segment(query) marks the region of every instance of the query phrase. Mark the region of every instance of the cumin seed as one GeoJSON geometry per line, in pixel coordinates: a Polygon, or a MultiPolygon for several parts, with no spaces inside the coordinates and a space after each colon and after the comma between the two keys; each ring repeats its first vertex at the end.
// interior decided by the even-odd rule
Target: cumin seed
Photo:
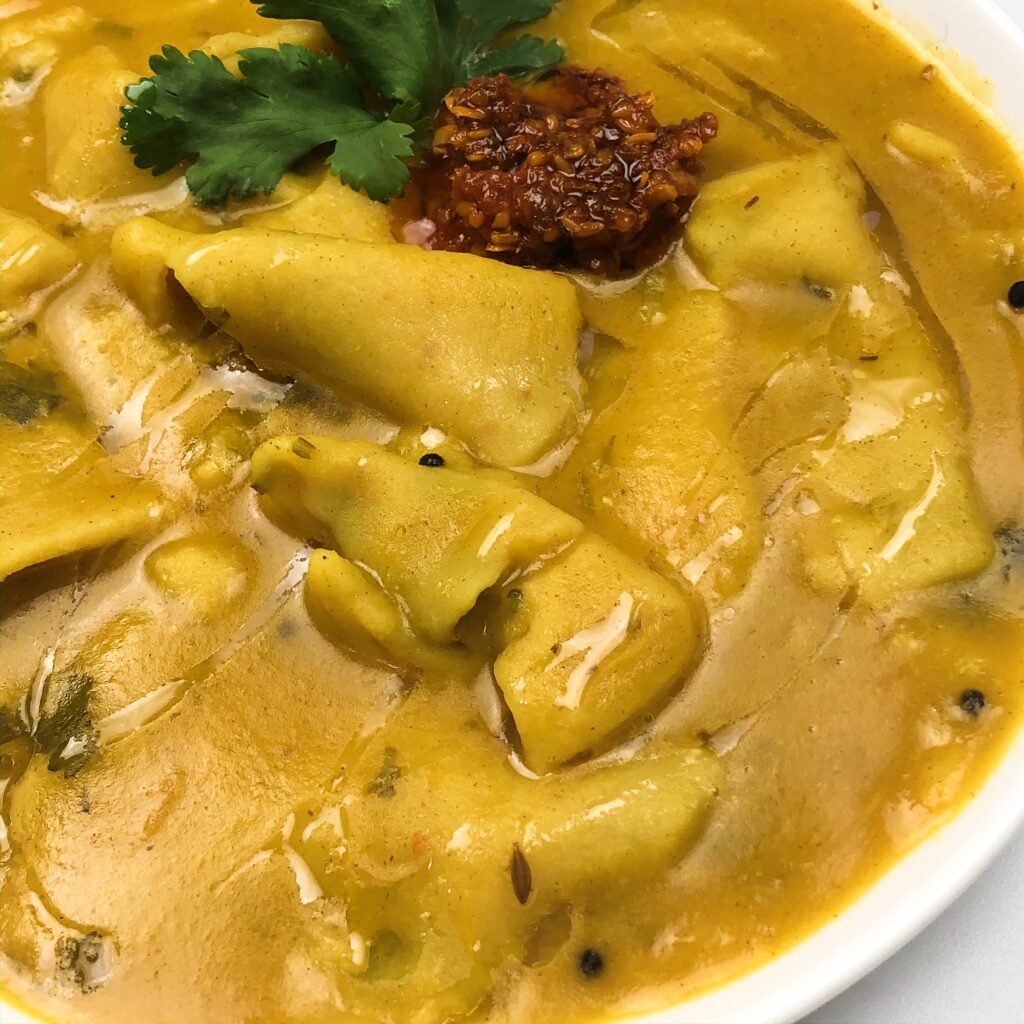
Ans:
{"type": "Polygon", "coordinates": [[[517,842],[513,847],[509,865],[510,874],[513,890],[518,901],[521,905],[525,905],[532,891],[532,873],[528,861],[517,842]]]}

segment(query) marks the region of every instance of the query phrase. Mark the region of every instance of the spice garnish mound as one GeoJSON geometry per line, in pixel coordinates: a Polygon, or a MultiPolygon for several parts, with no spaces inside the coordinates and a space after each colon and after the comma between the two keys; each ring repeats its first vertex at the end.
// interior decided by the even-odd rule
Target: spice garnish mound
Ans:
{"type": "Polygon", "coordinates": [[[654,115],[652,94],[630,95],[620,80],[600,72],[564,65],[553,77],[522,87],[503,74],[474,80],[448,93],[438,118],[426,187],[427,214],[437,227],[431,241],[432,248],[476,253],[523,265],[575,265],[608,275],[647,265],[661,256],[679,232],[698,191],[701,149],[717,135],[717,119],[710,112],[676,124],[662,125],[654,115]]]}

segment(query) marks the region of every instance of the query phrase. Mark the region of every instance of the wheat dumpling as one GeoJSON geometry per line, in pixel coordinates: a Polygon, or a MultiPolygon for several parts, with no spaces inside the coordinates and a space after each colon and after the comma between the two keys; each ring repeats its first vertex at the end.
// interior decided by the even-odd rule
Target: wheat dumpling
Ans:
{"type": "Polygon", "coordinates": [[[121,473],[96,441],[96,429],[73,412],[55,408],[62,402],[61,396],[23,370],[0,363],[0,444],[4,469],[0,483],[0,580],[22,569],[62,556],[112,544],[155,524],[163,510],[159,491],[151,484],[121,473]]]}
{"type": "MultiPolygon", "coordinates": [[[[899,424],[882,433],[863,436],[836,447],[808,477],[808,485],[828,522],[807,529],[810,574],[819,581],[842,587],[844,581],[857,584],[865,599],[882,602],[900,591],[934,585],[981,571],[993,556],[993,542],[964,457],[947,433],[940,408],[927,403],[909,411],[899,424]]],[[[889,413],[883,406],[871,409],[876,422],[889,413]]],[[[876,388],[876,394],[885,397],[886,391],[876,388]]],[[[890,408],[897,407],[890,396],[890,408]]]]}
{"type": "Polygon", "coordinates": [[[48,232],[32,219],[0,209],[0,307],[7,309],[21,305],[35,292],[52,285],[67,274],[77,262],[77,257],[69,246],[48,232]]]}
{"type": "Polygon", "coordinates": [[[520,956],[525,943],[571,901],[581,905],[598,894],[667,869],[693,846],[706,823],[722,773],[710,752],[694,747],[646,750],[626,763],[611,763],[530,781],[511,769],[491,736],[464,724],[464,711],[450,702],[438,709],[436,696],[416,688],[390,720],[345,765],[344,780],[330,802],[298,806],[295,820],[315,822],[292,841],[326,892],[346,906],[345,920],[334,926],[321,947],[322,959],[335,969],[348,1007],[354,1012],[374,1005],[385,988],[394,1020],[414,1020],[425,1006],[450,1016],[469,1011],[489,988],[491,970],[508,955],[520,956]],[[353,963],[351,933],[371,944],[373,963],[353,963]],[[518,849],[519,875],[510,878],[510,853],[518,849]]]}
{"type": "Polygon", "coordinates": [[[367,660],[400,668],[411,667],[448,672],[465,660],[456,649],[420,638],[412,630],[399,604],[372,575],[373,570],[362,567],[331,550],[317,549],[310,554],[306,593],[306,603],[315,624],[328,637],[367,660]]]}
{"type": "Polygon", "coordinates": [[[474,607],[481,593],[503,580],[516,567],[562,547],[583,533],[581,523],[531,494],[481,477],[413,464],[372,444],[319,438],[281,437],[264,443],[253,456],[252,483],[307,536],[327,539],[344,557],[373,569],[387,591],[403,601],[413,629],[437,643],[451,640],[455,626],[474,607]]]}
{"type": "Polygon", "coordinates": [[[838,288],[878,277],[878,261],[869,234],[861,220],[865,193],[862,179],[839,152],[826,147],[810,155],[763,164],[707,183],[688,226],[688,243],[712,283],[726,290],[757,282],[838,288]]]}
{"type": "Polygon", "coordinates": [[[398,244],[390,229],[387,208],[344,185],[333,175],[327,174],[314,189],[282,207],[250,214],[246,218],[246,225],[263,229],[275,229],[335,237],[348,240],[384,244],[398,244]]]}
{"type": "Polygon", "coordinates": [[[521,737],[524,760],[534,771],[548,771],[593,746],[599,746],[643,710],[653,707],[686,673],[698,647],[698,623],[691,600],[682,591],[596,536],[588,534],[560,558],[507,587],[496,627],[502,651],[494,663],[494,674],[521,737]]]}
{"type": "Polygon", "coordinates": [[[124,101],[124,89],[136,80],[136,76],[121,66],[113,50],[97,45],[67,63],[45,87],[44,110],[47,145],[47,185],[57,196],[84,200],[111,199],[131,193],[153,191],[159,187],[150,174],[135,167],[130,153],[120,143],[119,108],[124,101]]]}
{"type": "Polygon", "coordinates": [[[620,396],[597,415],[568,464],[564,478],[578,480],[584,512],[593,515],[614,542],[628,551],[637,546],[645,559],[712,594],[729,597],[742,587],[764,539],[759,503],[730,434],[732,425],[729,393],[736,348],[744,343],[721,295],[706,292],[684,294],[665,316],[663,323],[646,331],[644,345],[631,352],[631,372],[620,396]]]}
{"type": "Polygon", "coordinates": [[[114,264],[132,287],[151,296],[155,278],[166,279],[168,270],[202,310],[239,341],[246,353],[263,368],[314,380],[405,421],[429,423],[457,435],[485,462],[510,467],[530,465],[576,431],[582,383],[575,364],[581,317],[571,284],[555,275],[514,268],[462,254],[426,252],[414,246],[354,242],[322,236],[249,228],[198,236],[143,219],[121,226],[113,241],[114,264]]]}

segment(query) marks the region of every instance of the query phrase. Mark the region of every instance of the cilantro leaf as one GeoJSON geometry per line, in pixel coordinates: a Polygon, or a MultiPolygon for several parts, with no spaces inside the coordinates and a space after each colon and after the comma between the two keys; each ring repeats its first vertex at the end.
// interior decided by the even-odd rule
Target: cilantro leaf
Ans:
{"type": "Polygon", "coordinates": [[[262,16],[273,18],[302,18],[320,21],[345,52],[347,60],[365,82],[386,97],[431,113],[450,89],[478,75],[492,75],[502,71],[514,75],[536,72],[560,61],[565,53],[556,42],[544,43],[530,36],[482,56],[481,51],[505,30],[534,21],[550,12],[555,0],[254,0],[262,16]]]}
{"type": "Polygon", "coordinates": [[[444,47],[449,60],[449,88],[480,76],[488,77],[504,72],[514,77],[539,72],[561,61],[565,50],[555,41],[545,41],[533,36],[524,36],[503,47],[487,49],[495,38],[508,29],[527,24],[547,15],[554,5],[555,0],[507,0],[503,3],[492,0],[436,0],[444,47]]]}
{"type": "Polygon", "coordinates": [[[258,13],[264,17],[278,19],[305,19],[319,21],[342,48],[350,65],[367,84],[387,98],[415,104],[429,112],[448,90],[445,80],[442,41],[434,0],[251,0],[259,5],[258,13]]]}
{"type": "Polygon", "coordinates": [[[412,146],[408,138],[413,132],[413,127],[388,120],[369,123],[364,127],[353,126],[328,159],[328,166],[346,184],[357,191],[364,186],[370,198],[382,201],[403,194],[405,182],[410,179],[410,172],[400,158],[412,155],[412,146]]]}
{"type": "Polygon", "coordinates": [[[272,191],[288,168],[319,145],[336,144],[328,164],[353,188],[365,187],[370,197],[383,200],[400,193],[409,173],[400,158],[412,154],[411,127],[382,117],[364,107],[360,92],[342,65],[328,54],[316,54],[306,48],[285,44],[279,50],[258,48],[241,51],[238,79],[216,57],[195,50],[186,56],[170,45],[149,62],[154,75],[128,87],[120,124],[137,165],[162,174],[187,157],[197,158],[186,174],[187,185],[200,203],[217,206],[232,195],[239,198],[272,191]]]}
{"type": "Polygon", "coordinates": [[[563,56],[562,47],[554,40],[545,41],[530,35],[524,35],[505,47],[486,51],[469,59],[463,64],[464,71],[462,77],[466,80],[476,77],[490,77],[502,72],[514,77],[541,71],[559,62],[563,56]]]}
{"type": "MultiPolygon", "coordinates": [[[[448,51],[457,53],[457,75],[471,64],[478,51],[489,44],[505,30],[530,23],[547,15],[554,5],[554,0],[436,0],[440,22],[442,26],[448,51]]],[[[561,47],[557,59],[561,58],[561,47]]]]}

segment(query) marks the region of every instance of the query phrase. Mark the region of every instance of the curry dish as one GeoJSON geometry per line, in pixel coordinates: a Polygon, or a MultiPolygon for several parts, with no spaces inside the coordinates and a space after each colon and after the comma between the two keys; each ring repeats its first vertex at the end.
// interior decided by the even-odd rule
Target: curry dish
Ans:
{"type": "MultiPolygon", "coordinates": [[[[908,40],[874,5],[843,0],[516,0],[533,39],[502,50],[509,73],[470,53],[462,76],[434,81],[428,106],[356,107],[373,66],[316,21],[288,20],[302,0],[224,0],[8,0],[1,4],[0,579],[3,605],[0,709],[0,981],[4,996],[48,1020],[161,1024],[607,1020],[671,1005],[762,964],[819,928],[973,795],[1016,732],[1024,705],[1024,182],[1021,152],[938,58],[908,40]],[[262,59],[334,76],[349,58],[360,75],[333,79],[354,118],[337,129],[337,169],[314,138],[273,172],[277,186],[226,183],[206,170],[238,140],[228,124],[166,159],[146,154],[157,105],[188,98],[147,78],[148,58],[166,76],[204,72],[228,94],[262,59]],[[356,157],[391,168],[378,184],[350,169],[356,157]],[[360,150],[341,139],[357,123],[381,143],[360,150]]],[[[486,9],[473,0],[437,0],[437,11],[486,9]]]]}

